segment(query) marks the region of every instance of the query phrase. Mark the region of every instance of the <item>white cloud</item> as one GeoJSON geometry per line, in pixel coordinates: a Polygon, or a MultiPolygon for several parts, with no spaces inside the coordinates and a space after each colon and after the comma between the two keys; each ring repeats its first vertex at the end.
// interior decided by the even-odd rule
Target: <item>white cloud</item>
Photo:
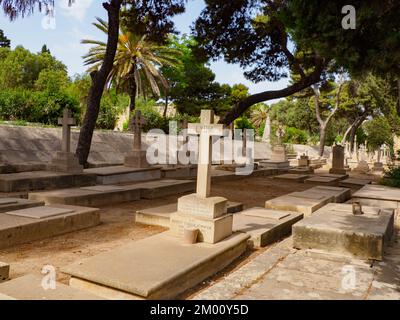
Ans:
{"type": "Polygon", "coordinates": [[[83,21],[85,17],[87,10],[89,9],[93,2],[93,0],[81,0],[75,1],[70,7],[68,4],[68,0],[63,0],[59,1],[60,10],[63,15],[69,17],[71,17],[80,21],[83,21]]]}

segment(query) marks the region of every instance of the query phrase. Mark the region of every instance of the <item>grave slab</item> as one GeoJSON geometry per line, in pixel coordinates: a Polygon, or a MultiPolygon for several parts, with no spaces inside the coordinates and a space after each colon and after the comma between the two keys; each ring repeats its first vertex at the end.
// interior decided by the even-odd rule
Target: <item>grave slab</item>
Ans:
{"type": "Polygon", "coordinates": [[[351,189],[347,188],[338,187],[324,186],[317,186],[310,189],[306,190],[306,192],[315,192],[322,195],[331,195],[335,197],[334,202],[338,203],[342,203],[348,201],[351,197],[351,189]]]}
{"type": "Polygon", "coordinates": [[[298,182],[303,182],[311,176],[307,174],[308,175],[301,174],[289,173],[287,174],[279,175],[274,177],[274,179],[279,180],[289,181],[298,182]]]}
{"type": "Polygon", "coordinates": [[[96,184],[96,175],[87,173],[85,174],[75,174],[46,171],[35,171],[31,172],[24,172],[5,174],[0,174],[0,192],[14,192],[23,191],[46,190],[74,187],[90,186],[96,184]]]}
{"type": "Polygon", "coordinates": [[[363,207],[364,215],[353,215],[352,210],[352,205],[346,204],[329,204],[316,212],[311,216],[297,223],[293,227],[293,244],[296,249],[313,249],[320,250],[332,253],[355,256],[361,259],[365,259],[382,260],[384,255],[384,248],[390,240],[392,236],[394,228],[394,210],[390,209],[384,209],[373,207],[363,207]]]}
{"type": "Polygon", "coordinates": [[[251,236],[249,240],[252,246],[257,247],[263,247],[280,240],[291,233],[292,225],[303,218],[303,214],[294,212],[271,210],[263,208],[259,208],[255,207],[244,211],[233,216],[233,231],[243,232],[251,236]]]}
{"type": "Polygon", "coordinates": [[[10,211],[28,208],[32,208],[38,206],[43,206],[44,202],[43,201],[31,200],[19,198],[4,198],[0,199],[0,213],[10,211]]]}
{"type": "Polygon", "coordinates": [[[42,207],[37,207],[25,209],[6,212],[4,213],[6,214],[14,216],[30,218],[35,219],[42,219],[49,218],[74,212],[74,210],[72,209],[65,208],[61,208],[46,206],[40,206],[42,207]]]}
{"type": "Polygon", "coordinates": [[[302,175],[313,174],[315,169],[309,166],[308,166],[306,167],[299,167],[293,168],[288,171],[289,173],[298,174],[304,174],[302,175]]]}
{"type": "Polygon", "coordinates": [[[379,185],[365,185],[365,186],[353,194],[352,201],[356,201],[361,203],[361,205],[372,206],[384,208],[389,208],[396,209],[398,213],[400,206],[400,189],[379,185]]]}
{"type": "Polygon", "coordinates": [[[298,195],[286,195],[269,200],[265,204],[265,208],[270,209],[286,211],[292,211],[302,213],[306,216],[308,216],[323,206],[332,201],[333,201],[334,197],[332,196],[322,196],[316,195],[312,196],[303,194],[298,195]]]}
{"type": "Polygon", "coordinates": [[[157,167],[138,168],[122,166],[108,166],[110,167],[105,167],[86,169],[83,171],[86,173],[95,174],[97,177],[96,183],[102,185],[123,183],[141,181],[146,181],[153,180],[161,178],[161,168],[157,167]]]}
{"type": "Polygon", "coordinates": [[[339,182],[339,186],[342,187],[352,188],[355,187],[361,187],[372,183],[372,180],[367,179],[349,178],[339,182]]]}
{"type": "Polygon", "coordinates": [[[182,180],[162,179],[164,180],[151,181],[140,184],[141,192],[141,198],[146,199],[152,199],[166,196],[179,194],[189,192],[195,191],[196,182],[191,180],[187,181],[186,180],[182,180]]]}
{"type": "Polygon", "coordinates": [[[9,279],[9,277],[10,265],[6,263],[2,262],[0,262],[0,283],[9,279]]]}
{"type": "Polygon", "coordinates": [[[173,299],[179,294],[196,285],[226,267],[246,250],[248,235],[241,233],[236,233],[224,240],[214,245],[203,243],[188,245],[182,244],[181,240],[170,236],[166,232],[138,241],[132,241],[123,246],[62,268],[63,272],[72,276],[70,283],[73,287],[90,289],[92,293],[111,299],[119,297],[123,294],[125,299],[173,299]]]}
{"type": "MultiPolygon", "coordinates": [[[[135,218],[135,222],[150,225],[160,226],[164,227],[169,228],[170,224],[170,218],[171,214],[177,211],[177,203],[173,203],[171,204],[157,207],[153,208],[143,209],[136,212],[135,218]]],[[[235,213],[239,212],[243,210],[243,203],[231,202],[228,201],[227,206],[227,213],[235,213]]]]}
{"type": "MultiPolygon", "coordinates": [[[[56,283],[56,288],[45,290],[42,285],[43,276],[29,274],[0,284],[0,294],[4,295],[4,299],[27,300],[102,300],[102,298],[88,292],[65,285],[60,283],[56,283]]],[[[1,295],[0,300],[2,300],[1,295]]]]}
{"type": "MultiPolygon", "coordinates": [[[[51,207],[65,209],[72,212],[41,219],[24,217],[10,214],[0,214],[0,249],[7,248],[15,245],[37,240],[43,239],[95,226],[100,223],[100,217],[99,210],[94,208],[60,205],[54,205],[51,207]]],[[[43,207],[36,207],[31,210],[37,210],[37,208],[45,208],[43,207]]]]}
{"type": "Polygon", "coordinates": [[[190,165],[186,166],[183,166],[165,167],[161,169],[162,173],[162,178],[172,179],[187,178],[195,178],[197,173],[197,166],[195,165],[190,165]]]}
{"type": "Polygon", "coordinates": [[[91,206],[95,207],[140,200],[140,198],[149,199],[193,191],[195,185],[194,181],[174,180],[158,180],[126,185],[121,185],[117,186],[111,185],[103,185],[91,187],[63,189],[54,191],[30,193],[28,199],[44,201],[47,204],[62,204],[86,206],[91,206]]]}
{"type": "Polygon", "coordinates": [[[316,176],[305,180],[304,182],[309,184],[313,184],[326,185],[333,186],[337,185],[340,180],[339,178],[327,177],[320,176],[316,176]]]}
{"type": "Polygon", "coordinates": [[[319,176],[323,177],[336,178],[340,180],[343,180],[348,178],[350,176],[347,174],[342,174],[326,173],[321,173],[319,176]]]}

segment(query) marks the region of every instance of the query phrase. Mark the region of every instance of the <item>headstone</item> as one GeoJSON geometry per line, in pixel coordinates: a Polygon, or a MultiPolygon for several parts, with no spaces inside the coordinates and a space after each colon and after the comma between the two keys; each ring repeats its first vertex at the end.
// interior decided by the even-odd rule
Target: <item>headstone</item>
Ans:
{"type": "Polygon", "coordinates": [[[308,167],[310,165],[310,161],[309,157],[305,154],[301,155],[298,161],[298,166],[301,167],[308,167]]]}
{"type": "Polygon", "coordinates": [[[79,173],[83,172],[83,166],[79,164],[78,159],[75,154],[70,151],[71,133],[71,126],[76,125],[75,120],[71,116],[71,111],[65,108],[63,112],[63,117],[58,119],[58,124],[62,126],[62,148],[61,152],[57,152],[56,157],[52,159],[52,161],[49,167],[51,171],[74,173],[79,173]]]}
{"type": "Polygon", "coordinates": [[[366,173],[370,171],[370,169],[367,161],[366,160],[366,149],[365,145],[361,145],[360,149],[359,150],[359,161],[357,166],[354,170],[354,171],[362,173],[366,173]]]}
{"type": "Polygon", "coordinates": [[[284,133],[284,130],[282,126],[279,126],[276,132],[277,139],[277,143],[271,147],[271,152],[270,159],[266,161],[261,161],[260,163],[263,167],[268,168],[274,169],[289,170],[290,168],[290,162],[288,161],[287,154],[286,146],[284,145],[282,141],[284,133]]]}
{"type": "Polygon", "coordinates": [[[375,163],[374,161],[373,170],[374,171],[379,172],[383,172],[384,170],[384,166],[383,162],[381,162],[382,155],[381,153],[382,149],[380,148],[376,151],[377,155],[376,157],[377,161],[375,163]]]}
{"type": "Polygon", "coordinates": [[[132,153],[125,157],[124,165],[127,167],[140,168],[148,168],[149,166],[146,157],[146,150],[142,150],[141,143],[141,136],[142,126],[147,123],[140,113],[139,109],[135,114],[134,118],[133,118],[131,123],[133,127],[134,134],[133,149],[132,153]]]}
{"type": "Polygon", "coordinates": [[[201,110],[201,124],[189,124],[188,127],[189,134],[199,135],[199,152],[197,182],[196,193],[184,196],[178,199],[178,208],[177,212],[171,215],[170,226],[171,233],[176,236],[182,237],[185,229],[199,229],[199,242],[216,243],[224,239],[232,234],[232,215],[227,214],[227,199],[220,197],[210,197],[211,177],[212,146],[211,139],[214,136],[223,136],[223,124],[214,124],[214,114],[212,110],[201,110]]]}
{"type": "Polygon", "coordinates": [[[332,149],[333,158],[332,161],[332,167],[329,172],[335,174],[346,174],[346,169],[344,168],[345,154],[345,150],[343,146],[339,145],[335,145],[332,149]]]}

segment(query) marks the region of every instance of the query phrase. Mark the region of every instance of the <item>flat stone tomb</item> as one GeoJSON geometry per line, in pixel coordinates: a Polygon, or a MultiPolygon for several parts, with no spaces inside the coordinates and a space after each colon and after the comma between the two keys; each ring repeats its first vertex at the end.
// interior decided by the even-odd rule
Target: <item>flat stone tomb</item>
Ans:
{"type": "Polygon", "coordinates": [[[52,290],[52,289],[45,290],[42,285],[43,276],[29,274],[0,284],[0,300],[101,300],[101,298],[88,292],[65,285],[61,283],[56,283],[56,289],[52,290]]]}
{"type": "MultiPolygon", "coordinates": [[[[177,203],[173,203],[167,205],[151,208],[139,210],[136,213],[135,218],[135,222],[144,224],[160,226],[164,227],[169,228],[170,224],[170,219],[171,215],[177,211],[177,203]]],[[[227,201],[227,213],[235,213],[239,212],[243,210],[243,204],[241,203],[227,201]]]]}
{"type": "Polygon", "coordinates": [[[316,176],[305,180],[304,182],[307,183],[311,184],[330,185],[337,185],[340,180],[339,178],[331,177],[316,176]]]}
{"type": "Polygon", "coordinates": [[[344,174],[338,173],[340,174],[328,173],[323,173],[318,176],[325,177],[336,178],[340,180],[343,180],[349,177],[349,175],[348,174],[344,174]]]}
{"type": "Polygon", "coordinates": [[[313,174],[315,169],[309,166],[305,166],[307,167],[299,167],[293,168],[288,171],[289,173],[298,174],[313,174]]]}
{"type": "Polygon", "coordinates": [[[0,249],[7,248],[19,244],[42,239],[94,226],[100,224],[100,216],[98,209],[92,208],[74,206],[56,205],[58,206],[39,207],[35,207],[27,209],[8,212],[0,215],[0,249]]]}
{"type": "Polygon", "coordinates": [[[382,260],[384,255],[384,248],[392,236],[394,228],[394,209],[384,209],[373,207],[363,207],[364,215],[352,215],[352,204],[329,204],[316,212],[311,216],[297,223],[293,227],[293,244],[296,249],[311,249],[320,250],[332,253],[355,256],[362,259],[382,260]]]}
{"type": "Polygon", "coordinates": [[[78,173],[69,173],[46,171],[34,171],[32,172],[24,172],[5,174],[0,174],[0,192],[14,192],[25,191],[46,190],[76,187],[96,185],[96,175],[87,173],[86,174],[78,173]]]}
{"type": "Polygon", "coordinates": [[[138,241],[131,241],[123,246],[62,268],[62,272],[71,275],[70,286],[87,290],[104,298],[111,299],[172,299],[181,293],[194,286],[226,267],[246,250],[248,235],[241,233],[236,233],[225,239],[215,244],[199,243],[192,245],[184,245],[180,239],[171,236],[166,232],[138,241]]]}
{"type": "Polygon", "coordinates": [[[340,187],[322,186],[317,186],[312,188],[305,191],[303,192],[316,193],[321,195],[334,196],[334,201],[332,202],[338,203],[342,203],[348,201],[351,197],[351,189],[347,188],[340,187]]]}
{"type": "Polygon", "coordinates": [[[96,183],[102,185],[123,183],[141,181],[145,181],[159,179],[161,178],[161,167],[154,167],[140,168],[121,166],[108,166],[110,167],[105,167],[86,169],[83,171],[86,173],[94,174],[97,176],[96,183]]]}
{"type": "Polygon", "coordinates": [[[274,177],[274,179],[281,180],[291,181],[298,182],[303,182],[311,176],[307,174],[301,174],[289,173],[287,174],[279,175],[274,177]]]}
{"type": "Polygon", "coordinates": [[[265,208],[270,209],[286,211],[291,211],[295,212],[302,213],[306,216],[310,215],[317,210],[328,203],[334,201],[334,196],[331,195],[330,196],[312,193],[303,193],[297,192],[295,193],[289,194],[266,201],[265,208]]]}
{"type": "Polygon", "coordinates": [[[30,200],[19,198],[1,198],[0,201],[0,213],[3,212],[28,208],[39,206],[43,206],[44,202],[42,201],[30,200]]]}
{"type": "Polygon", "coordinates": [[[367,179],[349,178],[339,182],[339,186],[344,187],[349,187],[347,188],[356,187],[365,186],[365,185],[373,183],[372,182],[372,180],[367,179]]]}
{"type": "Polygon", "coordinates": [[[237,231],[246,233],[250,235],[250,241],[254,247],[262,247],[280,240],[291,233],[291,229],[292,225],[303,218],[303,214],[295,212],[273,210],[269,209],[255,207],[244,211],[233,216],[233,232],[237,231]]]}
{"type": "Polygon", "coordinates": [[[363,205],[397,209],[397,212],[400,207],[400,189],[385,186],[377,185],[366,185],[355,193],[353,195],[352,200],[360,202],[363,205]]]}
{"type": "Polygon", "coordinates": [[[74,210],[72,209],[64,208],[60,208],[47,206],[43,206],[41,207],[37,207],[7,212],[4,213],[6,214],[16,216],[29,218],[36,219],[41,219],[48,218],[56,216],[63,215],[74,212],[74,210]]]}
{"type": "Polygon", "coordinates": [[[174,180],[163,180],[151,181],[135,184],[115,186],[116,185],[100,185],[92,187],[75,188],[58,190],[45,192],[29,193],[29,199],[43,201],[47,204],[62,204],[86,206],[94,206],[94,207],[139,200],[142,198],[149,199],[193,191],[194,189],[194,181],[174,180]]]}

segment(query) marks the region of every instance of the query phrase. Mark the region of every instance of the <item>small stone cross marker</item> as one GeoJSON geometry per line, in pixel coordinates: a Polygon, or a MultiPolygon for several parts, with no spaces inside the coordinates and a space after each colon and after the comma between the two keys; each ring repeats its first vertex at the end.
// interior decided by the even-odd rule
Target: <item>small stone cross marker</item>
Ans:
{"type": "Polygon", "coordinates": [[[70,152],[71,129],[70,127],[75,125],[76,124],[75,119],[71,117],[71,112],[69,109],[65,108],[63,112],[63,116],[62,118],[58,118],[58,124],[63,126],[62,127],[62,152],[70,152]]]}
{"type": "Polygon", "coordinates": [[[222,124],[214,124],[214,112],[211,110],[201,110],[201,119],[200,123],[188,123],[188,134],[200,136],[199,141],[198,173],[197,176],[197,186],[196,193],[199,197],[206,198],[210,196],[211,176],[212,149],[211,136],[224,136],[224,128],[222,124]]]}
{"type": "Polygon", "coordinates": [[[146,124],[146,121],[144,117],[142,117],[141,112],[142,111],[137,110],[133,119],[132,118],[132,123],[134,131],[134,137],[133,150],[141,150],[141,132],[142,126],[146,124]]]}

